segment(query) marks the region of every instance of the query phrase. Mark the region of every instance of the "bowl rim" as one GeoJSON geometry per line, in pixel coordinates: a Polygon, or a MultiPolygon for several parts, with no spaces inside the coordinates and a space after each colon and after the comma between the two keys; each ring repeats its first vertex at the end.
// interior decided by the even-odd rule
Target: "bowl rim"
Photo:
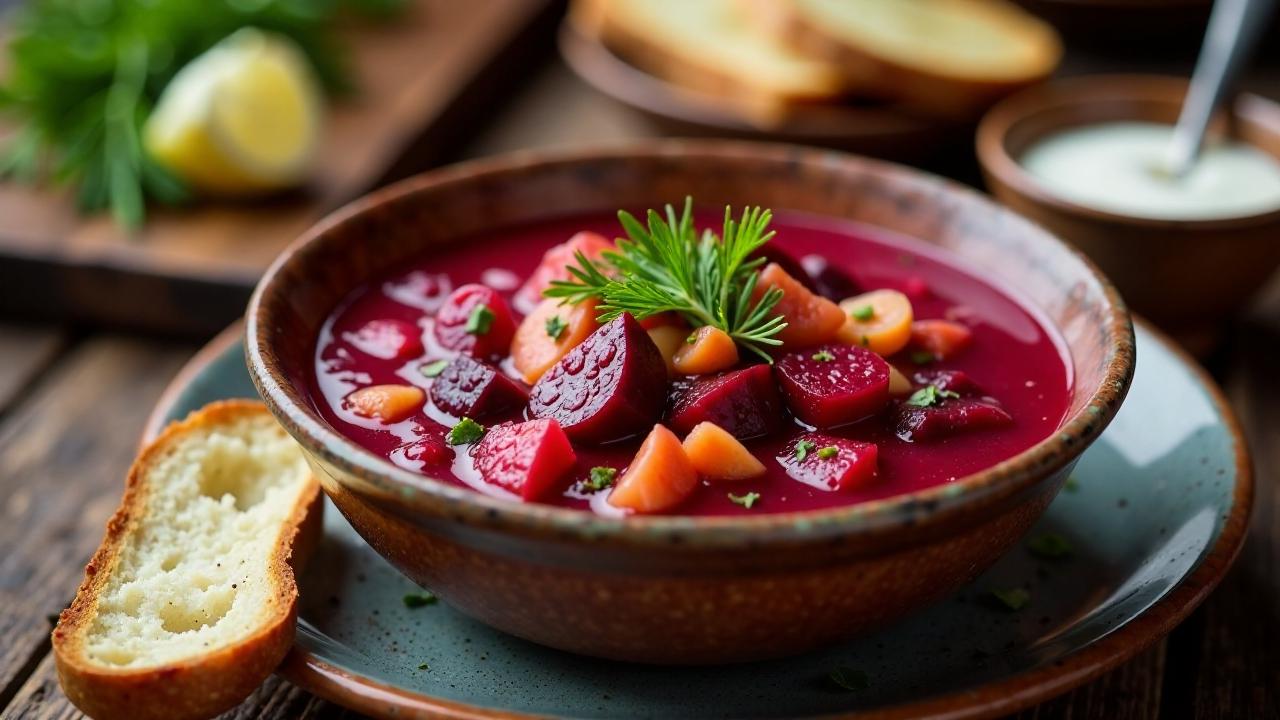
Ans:
{"type": "MultiPolygon", "coordinates": [[[[246,362],[256,389],[268,408],[309,454],[372,485],[390,481],[385,496],[395,510],[416,492],[419,505],[452,522],[527,536],[644,547],[681,545],[687,548],[712,549],[813,544],[820,541],[889,535],[902,526],[917,527],[965,517],[974,508],[987,507],[1031,487],[1074,461],[1115,416],[1132,380],[1135,362],[1134,331],[1128,311],[1115,287],[1082,252],[975,190],[912,168],[841,152],[781,144],[719,140],[653,139],[565,149],[528,150],[463,162],[411,177],[364,196],[329,214],[288,246],[269,267],[253,293],[246,312],[246,362]],[[926,183],[937,192],[958,193],[1000,215],[1002,222],[1016,224],[1075,257],[1106,300],[1105,332],[1111,339],[1102,380],[1075,412],[1065,417],[1052,434],[1021,453],[954,482],[888,498],[819,510],[710,517],[673,515],[605,517],[584,510],[494,498],[459,485],[407,471],[370,452],[326,424],[287,380],[275,377],[268,366],[283,367],[269,342],[273,323],[266,315],[266,298],[285,267],[336,228],[384,204],[440,186],[557,164],[573,164],[595,160],[625,159],[711,157],[727,161],[790,161],[831,168],[892,172],[926,183]]],[[[421,518],[421,507],[408,517],[421,518]]]]}
{"type": "MultiPolygon", "coordinates": [[[[1023,167],[1011,154],[1007,142],[1010,131],[1021,122],[1039,114],[1074,106],[1085,106],[1127,100],[1170,104],[1169,94],[1183,95],[1189,83],[1186,78],[1161,74],[1109,73],[1084,75],[1051,80],[1018,92],[998,102],[980,119],[975,136],[976,155],[985,174],[1032,201],[1065,215],[1155,230],[1215,231],[1257,226],[1280,222],[1280,208],[1243,215],[1189,219],[1172,219],[1126,214],[1094,207],[1067,199],[1055,193],[1023,167]]],[[[1260,125],[1274,125],[1280,133],[1280,104],[1251,93],[1240,93],[1230,109],[1231,116],[1260,125]]]]}

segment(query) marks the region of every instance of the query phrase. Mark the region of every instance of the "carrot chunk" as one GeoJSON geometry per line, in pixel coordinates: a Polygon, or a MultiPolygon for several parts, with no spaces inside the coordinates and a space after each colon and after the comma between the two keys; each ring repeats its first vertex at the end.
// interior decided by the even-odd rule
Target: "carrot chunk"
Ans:
{"type": "Polygon", "coordinates": [[[842,342],[862,345],[883,356],[889,356],[899,351],[907,345],[911,338],[913,310],[910,300],[901,292],[885,289],[865,293],[842,301],[839,306],[847,318],[837,335],[842,342]]]}
{"type": "Polygon", "coordinates": [[[834,339],[845,322],[846,315],[835,303],[815,294],[781,268],[777,263],[769,263],[760,273],[754,295],[757,300],[768,288],[776,287],[782,290],[783,296],[773,310],[789,323],[777,336],[785,345],[793,348],[819,344],[834,339]]]}
{"type": "Polygon", "coordinates": [[[378,419],[387,423],[394,423],[405,419],[421,408],[425,401],[425,392],[417,386],[389,384],[369,386],[355,391],[348,395],[346,399],[347,407],[355,414],[365,418],[378,419]]]}
{"type": "Polygon", "coordinates": [[[702,422],[693,428],[683,443],[684,450],[690,461],[700,475],[711,480],[736,481],[754,478],[765,474],[766,468],[744,445],[728,432],[711,422],[702,422]]]}
{"type": "Polygon", "coordinates": [[[658,348],[665,362],[669,377],[678,373],[673,359],[680,348],[686,344],[686,340],[689,335],[689,330],[687,326],[665,325],[658,325],[647,330],[650,337],[658,348]]]}
{"type": "Polygon", "coordinates": [[[727,369],[737,364],[739,358],[736,344],[728,334],[718,328],[710,326],[703,326],[687,337],[686,341],[678,348],[673,359],[674,368],[678,373],[686,375],[696,375],[712,373],[727,369]]]}
{"type": "Polygon", "coordinates": [[[920,350],[931,353],[938,359],[946,359],[964,350],[972,340],[972,331],[966,326],[959,323],[943,320],[920,320],[911,324],[911,345],[920,350]]]}
{"type": "Polygon", "coordinates": [[[698,474],[687,456],[679,439],[663,425],[657,424],[646,438],[628,468],[622,475],[608,499],[611,505],[641,513],[661,512],[677,505],[693,492],[698,483],[698,474]]]}
{"type": "Polygon", "coordinates": [[[517,328],[511,347],[511,354],[513,365],[527,383],[532,385],[565,355],[599,327],[596,317],[596,303],[594,299],[585,300],[575,305],[562,305],[559,299],[546,299],[539,303],[517,328]]]}

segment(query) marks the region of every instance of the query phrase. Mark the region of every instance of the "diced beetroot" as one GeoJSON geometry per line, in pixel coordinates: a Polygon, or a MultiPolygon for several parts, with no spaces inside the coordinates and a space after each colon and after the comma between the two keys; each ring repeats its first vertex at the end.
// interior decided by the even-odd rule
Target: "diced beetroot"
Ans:
{"type": "Polygon", "coordinates": [[[567,485],[566,473],[576,464],[576,456],[568,438],[557,422],[552,419],[538,419],[519,423],[503,423],[489,429],[481,440],[471,450],[475,467],[484,481],[506,489],[526,500],[536,500],[544,498],[567,485]]]}
{"type": "Polygon", "coordinates": [[[448,466],[453,462],[454,458],[453,450],[439,433],[425,435],[414,441],[406,444],[402,454],[409,460],[419,461],[431,466],[448,466]]]}
{"type": "Polygon", "coordinates": [[[565,280],[571,278],[567,267],[577,265],[576,254],[581,251],[588,259],[598,260],[604,251],[615,249],[615,244],[595,232],[584,231],[577,233],[567,241],[552,247],[546,251],[539,265],[516,293],[515,298],[516,305],[522,312],[527,313],[543,299],[542,293],[555,280],[565,280]]]}
{"type": "Polygon", "coordinates": [[[816,427],[831,427],[857,421],[879,412],[889,401],[889,366],[879,355],[863,347],[838,344],[830,344],[788,353],[776,362],[775,371],[785,398],[793,413],[801,420],[816,427]]]}
{"type": "Polygon", "coordinates": [[[600,443],[623,438],[649,430],[662,413],[667,389],[667,370],[662,355],[647,333],[630,314],[623,314],[595,331],[544,374],[532,388],[529,407],[532,417],[555,418],[573,440],[600,443]]]}
{"type": "Polygon", "coordinates": [[[805,256],[801,262],[810,281],[808,284],[815,293],[837,303],[847,298],[859,295],[863,293],[861,286],[847,273],[839,267],[829,262],[824,256],[814,254],[805,256]]]}
{"type": "Polygon", "coordinates": [[[814,432],[801,435],[786,446],[776,458],[789,477],[824,491],[841,491],[861,488],[874,479],[877,473],[878,448],[875,444],[851,440],[814,432]]]}
{"type": "Polygon", "coordinates": [[[441,347],[478,358],[490,358],[507,355],[517,326],[508,305],[495,290],[478,284],[467,284],[458,288],[447,298],[435,317],[434,334],[441,347]],[[482,305],[488,312],[479,324],[472,322],[472,317],[482,305]]]}
{"type": "Polygon", "coordinates": [[[436,407],[454,416],[476,418],[515,408],[523,407],[528,401],[528,391],[492,366],[464,355],[460,355],[450,362],[433,382],[429,390],[429,396],[436,407]]]}
{"type": "Polygon", "coordinates": [[[924,279],[918,276],[912,276],[907,279],[903,286],[903,293],[913,301],[917,302],[925,300],[931,297],[931,292],[927,283],[924,279]]]}
{"type": "Polygon", "coordinates": [[[405,359],[421,355],[423,348],[420,329],[415,325],[405,321],[393,319],[371,320],[354,333],[346,333],[343,338],[360,351],[381,359],[405,359]]]}
{"type": "Polygon", "coordinates": [[[751,438],[775,432],[784,423],[782,404],[770,366],[761,364],[716,375],[700,377],[677,385],[672,394],[671,409],[668,416],[669,427],[682,434],[687,433],[700,423],[711,422],[738,438],[751,438]]]}
{"type": "Polygon", "coordinates": [[[992,399],[975,400],[964,398],[946,398],[926,408],[903,403],[896,409],[895,428],[898,437],[905,441],[929,441],[978,430],[1002,427],[1012,424],[1013,418],[992,399]]]}
{"type": "Polygon", "coordinates": [[[963,370],[933,369],[927,369],[916,372],[913,377],[916,384],[922,386],[931,385],[942,391],[948,391],[956,393],[962,396],[979,396],[984,395],[983,391],[963,370]]]}

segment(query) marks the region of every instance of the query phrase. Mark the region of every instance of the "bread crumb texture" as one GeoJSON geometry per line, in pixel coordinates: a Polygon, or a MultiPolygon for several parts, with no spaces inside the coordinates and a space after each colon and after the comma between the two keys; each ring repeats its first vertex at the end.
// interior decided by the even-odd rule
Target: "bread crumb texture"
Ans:
{"type": "Polygon", "coordinates": [[[309,470],[299,448],[269,415],[262,414],[185,435],[157,459],[146,474],[145,520],[128,535],[99,600],[96,615],[85,640],[84,651],[91,662],[123,669],[143,668],[189,659],[193,650],[211,651],[243,640],[249,630],[273,621],[280,590],[267,581],[273,565],[284,560],[276,555],[281,533],[294,531],[285,522],[308,487],[309,470]]]}

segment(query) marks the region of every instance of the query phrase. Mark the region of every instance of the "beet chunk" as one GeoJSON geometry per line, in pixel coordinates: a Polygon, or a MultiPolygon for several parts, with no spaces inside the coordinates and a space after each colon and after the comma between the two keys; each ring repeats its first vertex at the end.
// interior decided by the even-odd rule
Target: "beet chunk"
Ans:
{"type": "Polygon", "coordinates": [[[595,331],[544,374],[532,388],[529,407],[532,417],[555,419],[569,436],[576,441],[601,443],[624,438],[650,429],[663,412],[667,389],[667,370],[662,355],[647,333],[630,314],[623,314],[595,331]]]}
{"type": "Polygon", "coordinates": [[[543,499],[567,483],[566,473],[576,464],[576,456],[568,438],[557,422],[551,419],[539,419],[520,423],[507,422],[490,428],[482,439],[470,450],[477,471],[484,481],[511,491],[525,500],[543,499]]]}
{"type": "Polygon", "coordinates": [[[985,394],[981,388],[962,370],[931,369],[916,372],[913,377],[916,384],[922,386],[931,385],[942,391],[954,392],[962,396],[980,396],[985,394]]]}
{"type": "Polygon", "coordinates": [[[875,444],[846,439],[815,432],[800,435],[783,449],[776,459],[790,477],[801,482],[825,491],[840,491],[861,488],[874,479],[877,473],[878,448],[875,444]]]}
{"type": "Polygon", "coordinates": [[[440,347],[478,358],[491,358],[503,356],[508,353],[516,328],[514,318],[505,300],[493,289],[477,284],[466,284],[454,290],[444,302],[434,319],[434,335],[440,347]]]}
{"type": "Polygon", "coordinates": [[[362,352],[381,359],[405,359],[420,355],[423,350],[420,330],[416,325],[402,320],[390,319],[371,320],[354,333],[347,333],[344,338],[362,352]]]}
{"type": "Polygon", "coordinates": [[[897,436],[905,441],[932,441],[967,432],[1007,426],[1013,423],[1013,418],[992,399],[945,398],[936,404],[926,407],[915,406],[905,402],[898,406],[895,418],[895,428],[897,436]]]}
{"type": "Polygon", "coordinates": [[[464,355],[460,355],[451,361],[431,385],[428,396],[436,407],[456,417],[469,417],[476,418],[515,408],[523,407],[528,401],[528,391],[493,367],[464,355]]]}
{"type": "Polygon", "coordinates": [[[672,429],[682,434],[690,432],[700,422],[711,422],[738,438],[743,439],[769,434],[780,428],[784,420],[782,402],[769,366],[762,364],[714,375],[696,378],[678,385],[672,394],[668,423],[672,429]]]}
{"type": "Polygon", "coordinates": [[[785,354],[775,365],[775,372],[787,403],[798,418],[815,427],[825,428],[855,422],[879,412],[889,402],[889,366],[879,355],[863,347],[838,344],[830,344],[785,354]]]}

